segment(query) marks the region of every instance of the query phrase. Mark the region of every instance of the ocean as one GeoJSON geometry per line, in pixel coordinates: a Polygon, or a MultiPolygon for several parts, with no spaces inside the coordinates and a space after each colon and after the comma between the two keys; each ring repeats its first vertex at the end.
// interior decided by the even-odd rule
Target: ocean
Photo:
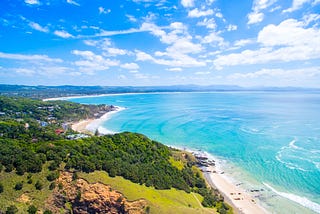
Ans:
{"type": "Polygon", "coordinates": [[[272,213],[320,213],[320,93],[304,92],[209,92],[207,93],[169,93],[125,94],[91,97],[69,98],[70,101],[88,104],[106,104],[124,107],[124,110],[114,114],[99,127],[100,132],[109,133],[127,131],[142,133],[150,138],[171,146],[206,152],[219,160],[227,177],[233,182],[245,189],[255,197],[260,204],[272,213]]]}

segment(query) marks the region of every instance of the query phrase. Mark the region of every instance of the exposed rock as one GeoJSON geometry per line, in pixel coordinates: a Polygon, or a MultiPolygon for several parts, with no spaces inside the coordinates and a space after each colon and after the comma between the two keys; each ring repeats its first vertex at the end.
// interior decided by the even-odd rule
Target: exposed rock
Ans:
{"type": "Polygon", "coordinates": [[[66,172],[62,172],[60,176],[56,181],[57,186],[54,190],[52,198],[49,198],[47,202],[46,208],[54,212],[61,212],[61,208],[65,209],[65,213],[69,213],[66,203],[71,204],[72,211],[74,214],[101,213],[107,213],[114,214],[121,213],[136,214],[140,214],[145,213],[145,209],[147,202],[143,199],[131,202],[130,202],[120,193],[116,191],[112,190],[110,186],[100,183],[89,184],[85,179],[80,179],[72,180],[72,173],[66,172]]]}

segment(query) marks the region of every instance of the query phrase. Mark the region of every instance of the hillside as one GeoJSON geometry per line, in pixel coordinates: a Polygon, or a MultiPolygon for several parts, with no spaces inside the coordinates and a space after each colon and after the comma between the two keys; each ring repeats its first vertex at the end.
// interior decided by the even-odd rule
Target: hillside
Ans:
{"type": "Polygon", "coordinates": [[[93,136],[74,140],[68,140],[68,130],[61,132],[52,132],[53,128],[62,129],[66,121],[84,118],[93,115],[91,109],[101,109],[106,107],[93,107],[66,102],[56,103],[37,101],[25,99],[0,97],[0,132],[1,136],[0,143],[0,210],[4,212],[10,210],[25,214],[30,209],[35,209],[42,213],[57,213],[59,209],[64,213],[71,211],[75,213],[97,213],[101,212],[120,213],[157,213],[157,207],[164,212],[168,207],[175,208],[178,203],[181,210],[202,209],[202,206],[209,207],[216,207],[220,213],[226,213],[228,209],[219,193],[208,188],[199,170],[195,167],[196,161],[190,154],[172,149],[143,135],[134,133],[123,133],[98,137],[93,136]],[[161,198],[166,198],[167,203],[163,203],[163,199],[158,201],[151,200],[165,190],[169,191],[161,198]],[[52,124],[45,120],[49,114],[56,117],[56,122],[52,124]],[[142,194],[132,197],[132,188],[138,189],[138,185],[142,194]],[[109,197],[109,203],[101,203],[94,198],[109,197]],[[88,192],[91,184],[98,190],[93,193],[88,192]],[[123,182],[127,182],[127,186],[119,185],[123,182]],[[49,123],[42,127],[42,122],[49,123]],[[60,115],[61,108],[65,114],[60,115]],[[190,197],[195,200],[190,202],[190,197]],[[176,191],[181,191],[178,195],[176,191]],[[114,192],[113,188],[118,191],[114,192]],[[128,200],[134,201],[129,203],[128,200]]]}

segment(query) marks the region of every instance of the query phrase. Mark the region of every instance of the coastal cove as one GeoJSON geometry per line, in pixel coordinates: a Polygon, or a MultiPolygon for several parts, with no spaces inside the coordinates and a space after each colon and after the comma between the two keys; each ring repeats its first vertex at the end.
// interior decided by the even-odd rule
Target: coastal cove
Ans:
{"type": "Polygon", "coordinates": [[[319,116],[320,94],[297,92],[293,93],[235,92],[219,93],[168,93],[146,94],[127,94],[92,97],[80,97],[67,99],[71,101],[86,104],[105,104],[124,107],[126,109],[98,122],[99,131],[107,129],[110,133],[126,131],[138,132],[170,146],[204,152],[215,159],[218,168],[217,172],[229,182],[237,186],[267,210],[273,213],[294,213],[315,213],[319,212],[320,197],[318,180],[320,179],[319,160],[320,160],[319,143],[320,136],[317,127],[320,127],[319,116]]]}

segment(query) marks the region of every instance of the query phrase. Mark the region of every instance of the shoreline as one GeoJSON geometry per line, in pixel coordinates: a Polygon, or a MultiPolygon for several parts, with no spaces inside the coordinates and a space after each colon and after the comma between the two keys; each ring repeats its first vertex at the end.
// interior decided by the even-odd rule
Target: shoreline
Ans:
{"type": "Polygon", "coordinates": [[[83,120],[73,123],[72,122],[71,129],[80,133],[87,133],[94,134],[97,129],[99,133],[104,134],[113,134],[115,133],[106,129],[101,130],[101,129],[100,125],[104,122],[108,120],[112,115],[117,113],[123,110],[125,110],[125,108],[117,106],[113,106],[117,109],[108,112],[102,115],[101,117],[97,118],[91,118],[83,120]]]}
{"type": "Polygon", "coordinates": [[[254,197],[254,196],[248,193],[247,190],[240,187],[241,183],[235,184],[231,182],[229,177],[225,173],[222,168],[219,159],[205,152],[200,152],[188,149],[182,149],[193,154],[196,158],[198,162],[198,167],[202,172],[207,182],[212,188],[216,188],[223,195],[224,199],[233,209],[234,213],[247,214],[265,214],[269,212],[260,205],[254,197]]]}
{"type": "MultiPolygon", "coordinates": [[[[213,188],[218,189],[225,199],[225,201],[234,209],[234,213],[247,214],[263,214],[268,213],[263,207],[256,203],[255,199],[243,189],[232,183],[225,176],[223,170],[219,166],[215,165],[218,162],[216,158],[208,158],[208,155],[204,154],[204,158],[212,163],[212,162],[216,163],[213,165],[203,166],[199,165],[198,167],[203,173],[205,179],[208,184],[213,188]]],[[[72,124],[72,129],[81,133],[89,133],[94,134],[95,130],[99,130],[99,133],[106,134],[114,134],[116,133],[105,129],[102,131],[100,125],[104,122],[108,120],[114,114],[125,109],[122,107],[116,106],[117,110],[108,112],[98,118],[94,119],[90,119],[82,120],[72,124]]],[[[176,148],[183,151],[184,150],[191,153],[198,159],[195,151],[189,149],[185,149],[179,148],[172,146],[166,145],[170,147],[176,148]]]]}

